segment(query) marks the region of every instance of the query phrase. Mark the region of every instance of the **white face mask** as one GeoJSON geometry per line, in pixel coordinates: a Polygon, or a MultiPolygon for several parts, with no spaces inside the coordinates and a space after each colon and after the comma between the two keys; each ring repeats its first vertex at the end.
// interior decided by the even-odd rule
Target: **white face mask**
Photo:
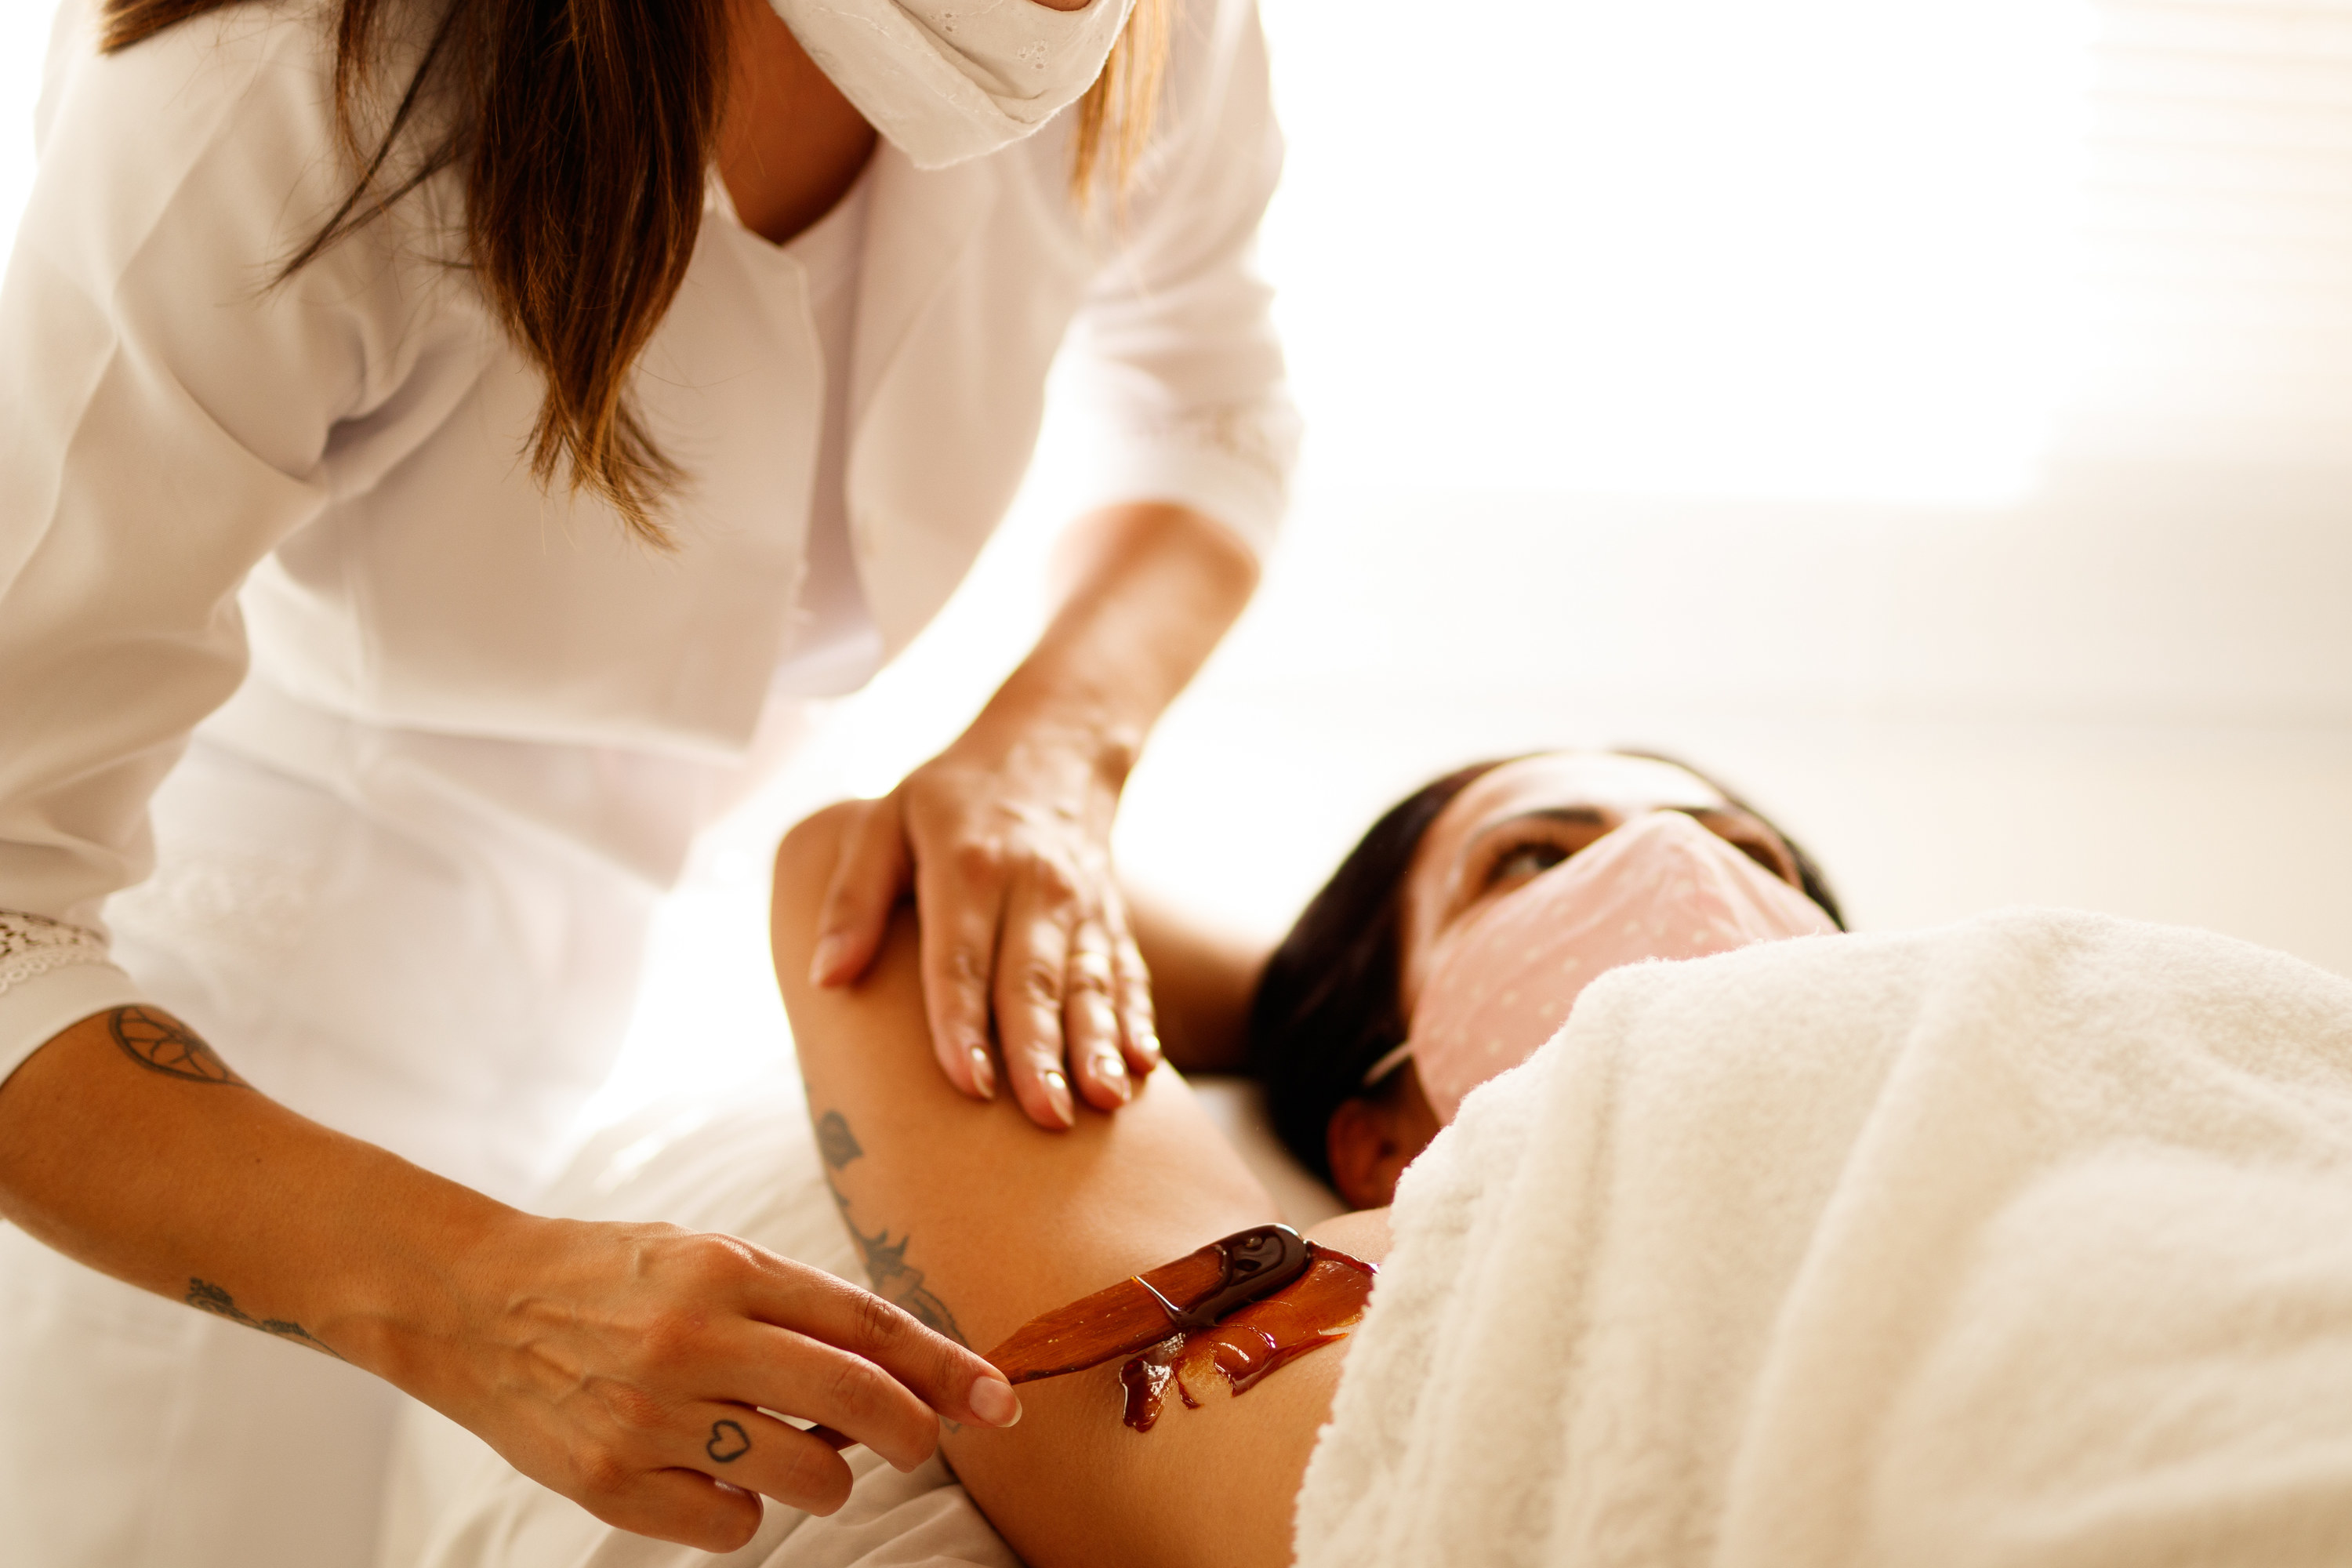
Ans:
{"type": "Polygon", "coordinates": [[[1818,905],[1682,812],[1660,811],[1614,829],[1559,867],[1546,871],[1449,933],[1437,951],[1412,1019],[1412,1039],[1372,1071],[1377,1078],[1407,1053],[1413,1058],[1424,1093],[1442,1123],[1450,1122],[1469,1090],[1527,1059],[1559,1028],[1583,988],[1610,968],[1647,959],[1687,959],[1722,952],[1763,941],[1836,931],[1818,905]]]}
{"type": "Polygon", "coordinates": [[[770,0],[806,51],[875,128],[924,170],[941,167],[990,153],[1033,133],[1049,118],[1082,96],[1098,77],[1134,0],[1094,0],[1082,10],[1060,12],[1031,0],[770,0]]]}

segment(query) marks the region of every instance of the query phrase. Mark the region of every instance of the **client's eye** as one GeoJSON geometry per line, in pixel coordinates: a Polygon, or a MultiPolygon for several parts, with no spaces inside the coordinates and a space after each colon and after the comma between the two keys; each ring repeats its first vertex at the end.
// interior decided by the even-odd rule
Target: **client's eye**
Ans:
{"type": "Polygon", "coordinates": [[[1553,842],[1519,844],[1499,855],[1490,868],[1486,880],[1490,887],[1530,879],[1565,861],[1572,853],[1566,847],[1553,842]]]}
{"type": "Polygon", "coordinates": [[[1530,813],[1497,824],[1482,835],[1465,855],[1455,912],[1514,890],[1570,859],[1609,830],[1612,821],[1598,812],[1549,810],[1530,813]]]}
{"type": "Polygon", "coordinates": [[[1797,885],[1792,861],[1784,858],[1785,852],[1778,850],[1778,847],[1755,838],[1741,837],[1726,839],[1777,879],[1797,885]]]}

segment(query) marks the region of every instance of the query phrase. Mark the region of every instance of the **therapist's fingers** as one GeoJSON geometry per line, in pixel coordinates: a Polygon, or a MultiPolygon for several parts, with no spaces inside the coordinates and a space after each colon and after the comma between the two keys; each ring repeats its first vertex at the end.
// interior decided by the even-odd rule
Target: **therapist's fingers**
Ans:
{"type": "Polygon", "coordinates": [[[1067,1061],[1081,1098],[1098,1110],[1112,1110],[1128,1102],[1133,1091],[1114,997],[1117,980],[1112,935],[1102,918],[1081,921],[1073,935],[1065,973],[1063,1027],[1067,1061]]]}
{"type": "Polygon", "coordinates": [[[1020,1402],[1001,1371],[901,1307],[831,1275],[734,1237],[659,1226],[547,1220],[518,1214],[482,1255],[490,1277],[480,1295],[491,1305],[469,1331],[462,1369],[428,1391],[436,1404],[488,1439],[517,1467],[620,1527],[723,1552],[743,1544],[758,1523],[758,1506],[728,1489],[744,1486],[819,1511],[837,1504],[847,1485],[827,1442],[755,1414],[761,1409],[825,1424],[907,1468],[936,1450],[940,1418],[998,1427],[1019,1419],[1020,1402]]]}
{"type": "Polygon", "coordinates": [[[758,1494],[818,1516],[835,1512],[848,1500],[855,1479],[845,1461],[826,1443],[748,1405],[700,1401],[650,1415],[641,1433],[641,1467],[629,1482],[595,1497],[591,1508],[597,1517],[622,1529],[714,1552],[732,1552],[749,1542],[763,1517],[758,1494]]]}
{"type": "Polygon", "coordinates": [[[879,952],[893,908],[908,885],[912,866],[899,796],[896,794],[865,803],[845,837],[822,905],[811,965],[811,983],[823,986],[845,985],[863,975],[879,952]]]}
{"type": "Polygon", "coordinates": [[[681,1412],[667,1456],[677,1468],[699,1472],[717,1481],[753,1491],[814,1515],[835,1512],[847,1500],[855,1479],[846,1463],[831,1445],[751,1405],[706,1401],[681,1412]]]}
{"type": "MultiPolygon", "coordinates": [[[[921,1461],[936,1439],[936,1425],[920,1407],[960,1423],[1008,1427],[1020,1418],[1020,1402],[1001,1371],[953,1338],[909,1310],[806,1265],[762,1253],[767,1266],[744,1296],[745,1316],[786,1332],[728,1342],[719,1353],[720,1365],[732,1367],[728,1394],[835,1427],[906,1468],[921,1461]],[[784,1382],[762,1383],[762,1377],[785,1377],[784,1382]]],[[[923,1309],[927,1297],[908,1304],[923,1309]]]]}
{"type": "Polygon", "coordinates": [[[711,1553],[731,1552],[749,1543],[758,1531],[765,1513],[757,1492],[686,1468],[667,1467],[644,1471],[616,1491],[573,1498],[600,1521],[634,1534],[676,1542],[711,1553]]]}
{"type": "Polygon", "coordinates": [[[935,1056],[950,1083],[966,1094],[982,1100],[993,1098],[997,1077],[990,1055],[991,986],[1003,894],[1002,879],[992,858],[976,855],[923,857],[916,865],[919,952],[925,1005],[935,1056]]]}
{"type": "Polygon", "coordinates": [[[1124,903],[1117,900],[1114,889],[1114,901],[1105,919],[1111,936],[1112,1000],[1118,1022],[1120,1044],[1130,1073],[1138,1079],[1152,1072],[1163,1058],[1156,1029],[1156,1015],[1148,966],[1128,923],[1124,903]]]}
{"type": "Polygon", "coordinates": [[[1066,1063],[1064,1013],[1072,952],[1073,889],[1045,862],[1033,862],[1007,893],[992,996],[1008,1084],[1025,1113],[1040,1126],[1061,1131],[1076,1124],[1076,1105],[1066,1063]]]}
{"type": "Polygon", "coordinates": [[[940,1422],[930,1407],[874,1362],[786,1329],[761,1323],[747,1323],[709,1360],[718,1375],[706,1378],[706,1385],[725,1402],[745,1404],[818,1423],[848,1443],[862,1444],[902,1471],[913,1469],[937,1451],[940,1422]]]}

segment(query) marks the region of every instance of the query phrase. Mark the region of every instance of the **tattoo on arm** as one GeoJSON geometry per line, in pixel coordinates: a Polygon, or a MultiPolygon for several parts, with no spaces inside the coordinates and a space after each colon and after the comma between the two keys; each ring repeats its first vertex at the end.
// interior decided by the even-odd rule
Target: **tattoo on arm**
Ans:
{"type": "Polygon", "coordinates": [[[300,1325],[287,1320],[257,1320],[237,1306],[229,1291],[216,1284],[192,1277],[184,1300],[186,1304],[216,1316],[307,1346],[340,1361],[345,1358],[316,1338],[300,1325]]]}
{"type": "Polygon", "coordinates": [[[944,1302],[923,1287],[924,1272],[907,1264],[904,1258],[911,1240],[910,1235],[890,1243],[887,1227],[869,1237],[848,1220],[847,1204],[835,1190],[835,1200],[842,1209],[845,1224],[858,1245],[875,1293],[900,1307],[933,1331],[968,1347],[968,1342],[944,1302]]]}
{"type": "Polygon", "coordinates": [[[819,1119],[815,1129],[821,1154],[829,1169],[838,1171],[864,1153],[842,1113],[835,1110],[829,1110],[819,1119]]]}
{"type": "Polygon", "coordinates": [[[887,1226],[869,1237],[849,1216],[850,1205],[833,1175],[864,1153],[843,1114],[830,1110],[818,1119],[816,1129],[819,1151],[828,1168],[824,1180],[847,1229],[857,1245],[874,1292],[899,1307],[932,1331],[968,1347],[968,1342],[943,1300],[924,1288],[924,1271],[907,1264],[906,1254],[911,1242],[911,1233],[891,1243],[887,1226]]]}
{"type": "Polygon", "coordinates": [[[236,1087],[249,1087],[205,1040],[167,1014],[136,1005],[116,1008],[107,1016],[110,1031],[116,1044],[132,1061],[152,1071],[193,1082],[236,1087]]]}

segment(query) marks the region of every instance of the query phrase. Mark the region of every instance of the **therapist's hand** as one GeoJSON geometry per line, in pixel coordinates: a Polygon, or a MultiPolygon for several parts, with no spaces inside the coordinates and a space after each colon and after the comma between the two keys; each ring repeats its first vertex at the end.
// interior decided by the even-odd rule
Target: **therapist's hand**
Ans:
{"type": "Polygon", "coordinates": [[[1009,1426],[1020,1408],[1010,1385],[984,1361],[881,1299],[822,1272],[735,1238],[665,1226],[551,1221],[516,1214],[485,1249],[484,1278],[464,1293],[477,1307],[459,1341],[438,1349],[436,1371],[404,1383],[492,1444],[517,1468],[618,1528],[717,1552],[749,1542],[761,1520],[761,1495],[822,1515],[848,1498],[853,1476],[832,1445],[762,1411],[814,1420],[871,1448],[904,1471],[935,1452],[940,1412],[959,1422],[1009,1426]]]}
{"type": "Polygon", "coordinates": [[[330,1354],[386,1380],[472,1430],[520,1470],[617,1527],[719,1552],[741,1547],[759,1527],[761,1494],[822,1513],[846,1499],[852,1477],[833,1447],[761,1410],[821,1422],[908,1468],[934,1451],[940,1417],[999,1427],[1019,1418],[1019,1400],[996,1369],[878,1297],[738,1239],[650,1224],[589,1223],[532,1216],[297,1114],[246,1084],[215,1047],[160,1008],[129,1005],[69,1026],[0,1081],[0,1217],[97,1269],[282,1342],[280,1355],[330,1354]]]}
{"type": "Polygon", "coordinates": [[[919,908],[925,1001],[935,1050],[948,1079],[965,1093],[989,1099],[997,1085],[990,1048],[992,1015],[1011,1090],[1034,1122],[1055,1129],[1075,1124],[1074,1091],[1098,1110],[1116,1110],[1160,1060],[1148,974],[1113,879],[1108,837],[1132,750],[1109,744],[1090,731],[1000,709],[992,711],[947,751],[911,773],[888,796],[861,804],[827,893],[811,976],[817,984],[840,984],[862,973],[873,959],[893,906],[910,886],[919,908]]]}
{"type": "Polygon", "coordinates": [[[1257,578],[1255,557],[1223,526],[1181,505],[1137,502],[1084,517],[1064,536],[1061,605],[1038,643],[961,737],[881,800],[864,803],[824,899],[811,977],[820,986],[853,984],[879,952],[893,906],[910,890],[918,904],[927,1015],[940,1068],[963,1093],[988,1099],[996,1089],[990,1026],[1011,1089],[1033,1121],[1051,1129],[1073,1125],[1077,1098],[1102,1110],[1116,1110],[1160,1059],[1149,977],[1112,874],[1108,839],[1120,793],[1146,734],[1246,602],[1257,578]]]}

